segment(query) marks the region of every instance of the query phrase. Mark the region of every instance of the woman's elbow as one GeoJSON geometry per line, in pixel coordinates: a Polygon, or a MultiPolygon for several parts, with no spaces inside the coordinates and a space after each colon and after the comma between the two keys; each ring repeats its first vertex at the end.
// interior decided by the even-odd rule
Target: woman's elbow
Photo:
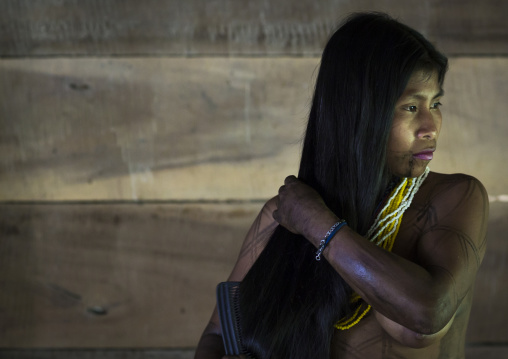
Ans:
{"type": "Polygon", "coordinates": [[[391,337],[404,346],[412,348],[422,348],[430,346],[435,343],[439,342],[449,330],[453,321],[453,317],[443,326],[439,326],[439,329],[432,332],[433,325],[424,324],[425,330],[421,332],[410,329],[399,324],[376,312],[376,318],[381,326],[391,337]]]}
{"type": "Polygon", "coordinates": [[[439,342],[441,340],[448,330],[448,328],[446,327],[436,333],[430,334],[423,334],[412,331],[406,328],[405,329],[404,333],[398,341],[403,345],[412,348],[418,349],[427,347],[439,342]]]}
{"type": "Polygon", "coordinates": [[[436,336],[440,333],[446,332],[454,318],[456,309],[447,301],[441,301],[441,303],[436,303],[423,309],[420,311],[415,311],[420,314],[415,316],[414,326],[412,328],[416,334],[417,333],[418,337],[427,338],[436,336]]]}

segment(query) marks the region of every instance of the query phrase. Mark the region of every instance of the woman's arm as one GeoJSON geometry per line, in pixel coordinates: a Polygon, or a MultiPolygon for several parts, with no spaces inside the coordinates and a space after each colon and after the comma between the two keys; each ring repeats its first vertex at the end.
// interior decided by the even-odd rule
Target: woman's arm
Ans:
{"type": "Polygon", "coordinates": [[[402,345],[412,348],[423,348],[429,346],[443,338],[449,330],[454,320],[455,316],[447,323],[443,329],[436,333],[428,335],[421,334],[413,331],[389,319],[378,312],[374,311],[375,318],[384,330],[393,338],[402,345]]]}
{"type": "MultiPolygon", "coordinates": [[[[488,202],[486,193],[480,182],[468,175],[447,176],[446,185],[436,186],[435,191],[428,194],[430,199],[422,215],[428,215],[428,220],[417,241],[417,259],[413,262],[380,248],[346,226],[338,232],[322,254],[355,291],[380,314],[413,332],[424,335],[437,333],[447,326],[474,280],[485,251],[486,219],[488,215],[488,202]]],[[[327,230],[337,221],[337,217],[326,207],[315,191],[291,177],[279,195],[279,207],[273,214],[280,224],[294,232],[302,234],[317,247],[327,230]]]]}
{"type": "Polygon", "coordinates": [[[223,357],[225,353],[221,332],[217,310],[215,306],[212,316],[201,337],[196,350],[195,355],[195,359],[219,359],[223,357]]]}
{"type": "MultiPolygon", "coordinates": [[[[276,208],[275,197],[265,204],[252,225],[246,236],[236,263],[227,281],[242,281],[264,248],[274,230],[278,224],[273,218],[272,213],[276,208]]],[[[224,357],[225,353],[223,343],[219,317],[216,306],[210,320],[203,333],[197,347],[195,355],[195,359],[219,359],[224,357]]]]}

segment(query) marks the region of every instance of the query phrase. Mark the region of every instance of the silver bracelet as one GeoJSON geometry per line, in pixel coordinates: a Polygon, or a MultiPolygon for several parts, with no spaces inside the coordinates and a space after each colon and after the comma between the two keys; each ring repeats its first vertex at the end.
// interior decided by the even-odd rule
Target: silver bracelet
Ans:
{"type": "Polygon", "coordinates": [[[338,231],[340,229],[345,225],[348,223],[344,220],[340,220],[336,223],[335,223],[325,235],[325,237],[321,240],[320,245],[316,253],[316,257],[315,257],[317,261],[320,261],[322,253],[330,241],[333,237],[338,231]]]}

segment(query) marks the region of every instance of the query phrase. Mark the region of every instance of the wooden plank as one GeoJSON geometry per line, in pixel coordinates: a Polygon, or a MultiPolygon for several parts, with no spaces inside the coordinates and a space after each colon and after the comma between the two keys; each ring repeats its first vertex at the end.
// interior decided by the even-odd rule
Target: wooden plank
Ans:
{"type": "Polygon", "coordinates": [[[107,199],[188,199],[269,198],[287,174],[297,170],[298,139],[303,131],[313,74],[318,59],[230,59],[201,58],[195,59],[87,59],[3,60],[1,93],[11,94],[8,98],[0,99],[0,113],[1,155],[0,199],[30,200],[107,199]]]}
{"type": "MultiPolygon", "coordinates": [[[[0,354],[3,354],[10,359],[109,359],[141,359],[145,358],[158,359],[192,359],[194,356],[194,350],[95,350],[36,350],[24,350],[16,349],[14,350],[0,350],[0,354]]],[[[466,359],[506,359],[508,356],[508,346],[482,346],[478,347],[466,347],[466,359]]]]}
{"type": "Polygon", "coordinates": [[[508,262],[507,258],[508,248],[507,234],[508,230],[508,202],[492,202],[490,206],[487,252],[477,277],[474,294],[474,304],[471,314],[467,337],[470,342],[483,343],[507,343],[508,331],[506,324],[506,318],[508,318],[508,312],[505,307],[508,302],[508,262]]]}
{"type": "MultiPolygon", "coordinates": [[[[233,204],[122,204],[0,205],[0,348],[191,348],[195,346],[215,303],[214,286],[226,278],[232,268],[242,240],[261,204],[257,203],[233,204]]],[[[478,277],[468,339],[469,343],[506,343],[508,332],[505,322],[508,298],[506,254],[508,250],[505,238],[508,230],[508,203],[494,202],[491,211],[488,252],[478,277]]]]}
{"type": "MultiPolygon", "coordinates": [[[[198,58],[188,59],[137,58],[133,59],[64,59],[0,60],[0,183],[0,200],[184,200],[265,199],[273,196],[285,177],[297,172],[300,142],[304,129],[318,62],[317,58],[198,58]]],[[[451,60],[451,69],[445,85],[443,133],[431,169],[442,172],[465,172],[480,178],[492,196],[507,194],[508,166],[501,166],[508,129],[506,118],[508,111],[508,58],[461,58],[451,60]]]]}
{"type": "Polygon", "coordinates": [[[508,345],[499,345],[501,346],[491,345],[492,346],[487,345],[473,346],[466,347],[466,359],[504,359],[508,358],[508,345]]]}
{"type": "Polygon", "coordinates": [[[142,2],[134,0],[47,0],[43,1],[21,0],[3,0],[0,6],[0,56],[111,55],[174,55],[178,56],[199,55],[318,55],[330,34],[342,18],[353,11],[385,11],[401,19],[425,34],[448,54],[508,54],[508,25],[505,20],[508,5],[505,1],[487,0],[480,2],[474,0],[448,1],[387,0],[383,1],[365,0],[350,1],[346,0],[298,1],[283,0],[275,2],[250,1],[247,7],[243,2],[227,0],[204,2],[200,0],[147,0],[142,2]]]}
{"type": "Polygon", "coordinates": [[[134,350],[130,349],[0,349],[0,357],[11,359],[148,359],[194,359],[194,349],[138,349],[134,350]]]}
{"type": "MultiPolygon", "coordinates": [[[[194,356],[194,350],[190,349],[184,350],[123,350],[119,349],[113,350],[82,350],[70,349],[64,350],[24,349],[0,350],[0,354],[10,359],[105,359],[142,359],[146,358],[155,359],[192,359],[194,356]]],[[[508,346],[491,346],[485,345],[483,346],[466,346],[466,359],[506,359],[508,356],[508,346]]]]}
{"type": "Polygon", "coordinates": [[[229,275],[248,227],[262,206],[258,204],[200,205],[4,205],[0,207],[0,348],[130,348],[191,347],[196,345],[199,337],[207,322],[215,302],[215,286],[229,275]]]}
{"type": "Polygon", "coordinates": [[[506,121],[506,111],[508,111],[508,102],[502,99],[508,98],[508,59],[495,58],[482,60],[471,58],[464,58],[450,60],[450,69],[444,84],[445,93],[442,106],[443,122],[435,159],[429,164],[432,170],[445,173],[466,173],[474,176],[481,180],[486,187],[490,196],[508,195],[508,166],[499,166],[499,161],[504,162],[506,155],[502,149],[506,148],[506,139],[508,135],[508,121],[506,121]]]}

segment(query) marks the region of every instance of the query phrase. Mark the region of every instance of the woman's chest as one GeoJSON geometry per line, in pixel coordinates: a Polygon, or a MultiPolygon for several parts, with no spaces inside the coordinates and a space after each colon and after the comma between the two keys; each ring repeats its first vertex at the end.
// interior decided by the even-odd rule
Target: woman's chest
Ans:
{"type": "Polygon", "coordinates": [[[406,259],[415,262],[417,257],[418,244],[422,236],[425,232],[426,224],[428,223],[426,210],[421,206],[412,206],[407,210],[406,210],[402,218],[399,230],[394,243],[392,250],[393,253],[406,259]]]}

